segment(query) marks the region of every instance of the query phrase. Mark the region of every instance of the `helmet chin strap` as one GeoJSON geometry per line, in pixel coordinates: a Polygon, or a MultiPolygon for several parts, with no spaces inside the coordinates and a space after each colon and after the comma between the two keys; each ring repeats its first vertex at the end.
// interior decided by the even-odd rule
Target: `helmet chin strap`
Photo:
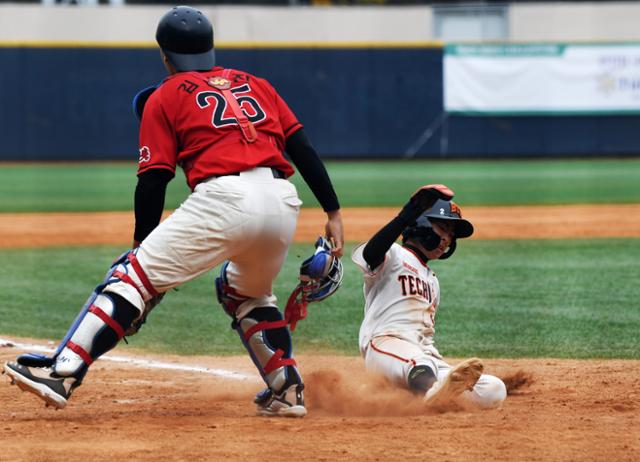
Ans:
{"type": "Polygon", "coordinates": [[[445,253],[438,258],[441,260],[446,259],[450,257],[455,251],[457,246],[456,239],[454,238],[451,243],[449,247],[445,253]]]}
{"type": "MultiPolygon", "coordinates": [[[[435,249],[439,246],[442,239],[432,228],[428,228],[423,234],[410,236],[407,240],[413,239],[418,244],[427,251],[431,251],[435,249]]],[[[450,257],[455,252],[457,245],[455,237],[454,237],[446,252],[441,255],[438,259],[442,260],[450,257]]],[[[421,252],[419,253],[424,256],[426,261],[429,259],[421,252]]],[[[420,250],[413,246],[409,246],[415,250],[420,250]]]]}
{"type": "MultiPolygon", "coordinates": [[[[429,232],[420,236],[416,236],[415,238],[420,245],[427,251],[431,251],[437,248],[440,244],[442,238],[434,231],[430,228],[429,232]]],[[[454,238],[445,253],[444,253],[437,259],[443,260],[449,258],[455,251],[457,246],[456,239],[454,238]]]]}

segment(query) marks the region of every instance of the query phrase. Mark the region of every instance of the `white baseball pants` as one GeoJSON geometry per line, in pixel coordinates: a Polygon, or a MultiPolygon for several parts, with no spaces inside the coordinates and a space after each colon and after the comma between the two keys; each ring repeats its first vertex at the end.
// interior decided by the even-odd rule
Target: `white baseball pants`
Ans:
{"type": "MultiPolygon", "coordinates": [[[[420,345],[401,338],[390,336],[380,336],[372,339],[365,353],[365,365],[367,369],[384,375],[391,381],[404,387],[408,387],[408,376],[411,369],[418,365],[426,365],[434,371],[439,382],[444,380],[453,367],[420,345]]],[[[499,407],[506,398],[506,388],[502,380],[494,376],[482,374],[472,391],[465,391],[461,397],[478,407],[485,409],[499,407]]]]}
{"type": "MultiPolygon", "coordinates": [[[[165,220],[142,242],[137,253],[137,258],[149,281],[157,292],[164,292],[194,278],[227,260],[232,261],[227,269],[228,284],[241,294],[252,299],[242,305],[238,318],[258,306],[275,306],[276,299],[272,292],[272,284],[283,264],[294,234],[301,203],[294,185],[287,180],[275,178],[270,168],[259,167],[239,174],[211,178],[197,185],[193,192],[178,209],[165,220]]],[[[145,301],[150,299],[151,295],[135,275],[131,275],[140,290],[121,282],[109,286],[104,290],[118,293],[142,310],[145,301]]]]}

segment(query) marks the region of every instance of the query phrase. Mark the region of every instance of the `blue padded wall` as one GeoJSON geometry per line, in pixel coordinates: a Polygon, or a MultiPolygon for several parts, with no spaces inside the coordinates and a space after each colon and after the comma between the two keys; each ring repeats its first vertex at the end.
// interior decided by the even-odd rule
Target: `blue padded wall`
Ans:
{"type": "MultiPolygon", "coordinates": [[[[415,157],[486,157],[639,155],[637,138],[640,131],[640,116],[481,117],[453,116],[442,119],[442,48],[399,48],[223,49],[216,50],[220,65],[242,69],[270,80],[300,118],[321,156],[329,158],[380,158],[401,157],[430,126],[433,130],[416,153],[415,157]]],[[[131,98],[140,89],[161,80],[165,74],[156,48],[65,48],[1,47],[0,52],[0,160],[23,160],[137,159],[137,123],[131,114],[131,98]]]]}

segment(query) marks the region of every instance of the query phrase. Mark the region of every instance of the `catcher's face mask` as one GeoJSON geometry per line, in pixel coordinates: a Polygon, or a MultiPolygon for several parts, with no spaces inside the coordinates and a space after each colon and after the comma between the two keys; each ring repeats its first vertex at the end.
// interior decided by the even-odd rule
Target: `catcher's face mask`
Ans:
{"type": "Polygon", "coordinates": [[[324,237],[319,237],[315,244],[316,248],[314,255],[305,260],[302,264],[300,270],[300,280],[303,284],[303,288],[307,302],[315,302],[323,300],[331,295],[340,287],[343,277],[343,267],[339,258],[335,257],[331,254],[331,245],[324,237]]]}

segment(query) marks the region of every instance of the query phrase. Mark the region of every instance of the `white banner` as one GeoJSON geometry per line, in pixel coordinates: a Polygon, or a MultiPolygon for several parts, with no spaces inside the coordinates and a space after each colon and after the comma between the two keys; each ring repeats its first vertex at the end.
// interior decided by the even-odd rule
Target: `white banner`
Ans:
{"type": "Polygon", "coordinates": [[[447,112],[484,115],[589,114],[629,114],[640,113],[640,43],[628,44],[577,44],[449,45],[445,46],[444,67],[444,107],[447,112]]]}

